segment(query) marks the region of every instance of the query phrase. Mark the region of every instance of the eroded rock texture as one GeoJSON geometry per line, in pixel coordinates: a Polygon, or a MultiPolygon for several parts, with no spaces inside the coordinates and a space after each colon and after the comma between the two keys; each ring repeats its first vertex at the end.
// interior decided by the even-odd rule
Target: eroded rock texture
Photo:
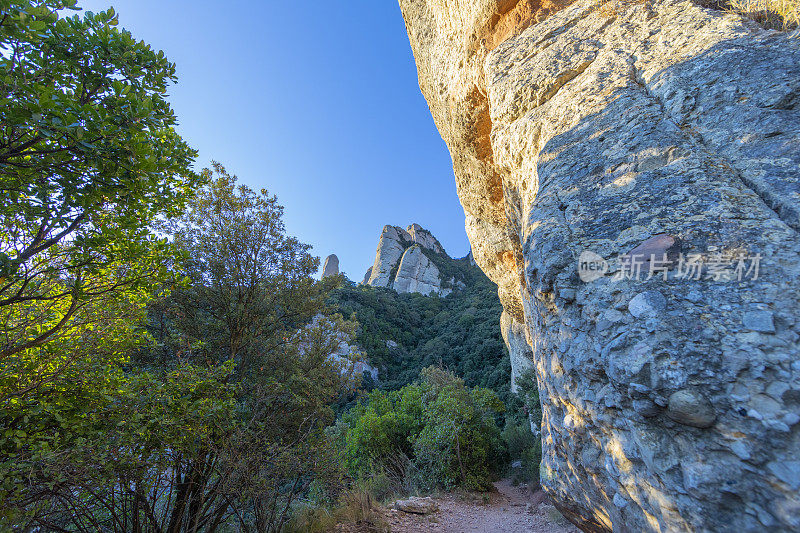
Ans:
{"type": "Polygon", "coordinates": [[[415,223],[408,226],[405,230],[401,227],[388,225],[384,227],[379,241],[373,266],[365,274],[364,283],[372,286],[392,288],[400,293],[420,293],[426,295],[435,294],[445,296],[452,292],[453,280],[447,283],[442,279],[439,269],[426,255],[423,248],[432,253],[448,257],[440,243],[429,231],[415,223]]]}
{"type": "Polygon", "coordinates": [[[339,258],[334,254],[330,254],[332,255],[327,256],[324,262],[323,266],[322,277],[335,276],[339,275],[339,258]]]}
{"type": "Polygon", "coordinates": [[[404,230],[400,227],[387,225],[383,229],[376,252],[375,261],[371,270],[368,282],[369,285],[381,287],[390,287],[396,272],[396,268],[406,248],[413,242],[411,236],[404,230]]]}
{"type": "Polygon", "coordinates": [[[415,244],[405,251],[400,261],[393,287],[398,293],[408,293],[415,292],[427,295],[434,293],[440,293],[442,290],[439,270],[424,254],[420,245],[415,244]]]}
{"type": "Polygon", "coordinates": [[[800,40],[764,29],[732,13],[707,9],[688,2],[545,2],[505,0],[400,0],[424,95],[443,138],[449,146],[475,261],[497,285],[505,311],[503,326],[514,358],[531,357],[538,379],[544,412],[542,483],[568,517],[589,531],[790,531],[800,529],[800,363],[798,359],[800,272],[800,40]],[[634,250],[660,251],[672,262],[644,261],[642,278],[614,280],[632,265],[619,259],[634,250]],[[586,249],[608,260],[594,281],[580,281],[578,259],[586,249]],[[757,280],[733,259],[761,255],[757,280]],[[700,268],[699,280],[681,256],[700,268]]]}
{"type": "Polygon", "coordinates": [[[409,235],[410,235],[413,242],[437,253],[445,253],[444,249],[436,238],[428,231],[423,228],[418,224],[413,223],[406,228],[409,235]]]}

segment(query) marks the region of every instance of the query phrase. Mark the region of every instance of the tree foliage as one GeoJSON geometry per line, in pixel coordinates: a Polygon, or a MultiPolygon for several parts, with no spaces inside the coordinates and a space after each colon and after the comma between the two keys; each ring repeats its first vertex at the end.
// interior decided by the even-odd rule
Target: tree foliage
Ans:
{"type": "Polygon", "coordinates": [[[174,245],[185,250],[172,263],[188,272],[188,281],[155,301],[155,311],[170,333],[159,338],[158,320],[148,322],[154,343],[141,347],[126,367],[121,361],[93,359],[95,368],[82,367],[85,376],[75,382],[58,381],[60,396],[31,397],[42,406],[38,410],[17,401],[0,419],[9,431],[0,448],[7,460],[0,469],[0,491],[9,511],[6,521],[48,528],[122,531],[210,531],[233,525],[245,531],[278,531],[291,515],[292,503],[314,483],[335,493],[341,481],[337,454],[322,430],[334,421],[333,403],[351,388],[350,369],[329,357],[353,328],[337,317],[309,320],[324,308],[326,285],[311,278],[319,262],[308,254],[308,246],[286,236],[278,203],[265,191],[257,195],[217,165],[217,177],[189,200],[189,212],[171,223],[174,245]],[[35,428],[35,433],[18,433],[19,425],[35,428]],[[244,318],[251,323],[239,330],[244,318]]]}
{"type": "Polygon", "coordinates": [[[418,379],[422,368],[434,365],[441,366],[462,377],[469,387],[478,386],[493,389],[514,414],[522,416],[520,403],[510,391],[510,360],[498,326],[502,308],[496,294],[497,288],[477,267],[470,265],[466,258],[454,260],[438,254],[438,260],[447,264],[452,276],[465,281],[466,287],[455,291],[444,298],[414,294],[400,294],[390,289],[349,285],[333,291],[329,304],[340,313],[357,321],[359,325],[357,340],[360,347],[368,354],[371,363],[381,369],[379,388],[386,390],[395,390],[418,379]]]}
{"type": "Polygon", "coordinates": [[[465,386],[464,381],[453,374],[436,367],[427,367],[421,373],[421,380],[396,391],[373,391],[366,400],[347,412],[332,433],[337,436],[346,456],[346,463],[352,475],[363,476],[400,467],[404,470],[393,474],[416,476],[416,485],[422,489],[463,487],[469,489],[485,490],[500,467],[502,451],[495,415],[505,409],[493,391],[477,387],[470,389],[465,386]],[[410,467],[405,463],[404,458],[410,459],[410,467]]]}
{"type": "Polygon", "coordinates": [[[74,5],[74,1],[23,2],[16,0],[4,4],[0,18],[0,114],[0,325],[0,372],[4,381],[21,380],[11,393],[22,395],[57,376],[70,362],[90,354],[78,354],[71,344],[81,337],[112,338],[107,322],[129,320],[152,285],[165,277],[173,251],[167,242],[149,231],[149,225],[159,217],[170,217],[182,211],[185,197],[201,180],[189,168],[195,154],[175,132],[176,118],[165,98],[168,85],[176,81],[174,64],[126,31],[117,29],[114,10],[60,18],[57,10],[74,5]]]}
{"type": "Polygon", "coordinates": [[[165,228],[174,236],[175,244],[186,252],[185,269],[191,282],[188,288],[175,291],[172,304],[180,309],[175,322],[185,334],[184,347],[187,355],[217,360],[235,359],[239,371],[250,372],[257,362],[257,354],[271,352],[285,343],[289,332],[303,324],[322,309],[324,297],[337,280],[316,281],[312,278],[319,266],[319,259],[309,253],[310,247],[287,235],[282,219],[283,207],[265,189],[258,193],[243,185],[236,185],[236,177],[229,174],[222,165],[214,162],[213,169],[202,172],[209,180],[209,186],[198,191],[187,212],[171,221],[165,228]]]}

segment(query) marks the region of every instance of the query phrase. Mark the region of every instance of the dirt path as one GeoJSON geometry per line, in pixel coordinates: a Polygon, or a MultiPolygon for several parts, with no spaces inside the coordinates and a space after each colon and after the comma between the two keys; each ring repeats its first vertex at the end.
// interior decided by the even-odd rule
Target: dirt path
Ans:
{"type": "Polygon", "coordinates": [[[414,515],[395,510],[388,511],[387,517],[393,533],[421,533],[426,532],[449,533],[466,533],[470,532],[487,533],[578,533],[577,529],[566,521],[554,507],[546,501],[546,496],[540,491],[532,494],[527,488],[513,487],[509,480],[503,480],[494,484],[498,492],[484,494],[449,494],[434,498],[439,506],[439,511],[428,516],[414,515]]]}

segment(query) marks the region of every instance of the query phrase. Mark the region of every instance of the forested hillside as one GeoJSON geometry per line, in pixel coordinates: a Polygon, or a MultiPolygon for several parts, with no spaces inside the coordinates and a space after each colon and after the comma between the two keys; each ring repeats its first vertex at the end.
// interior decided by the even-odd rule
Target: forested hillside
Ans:
{"type": "Polygon", "coordinates": [[[509,388],[511,368],[506,348],[503,342],[498,324],[502,308],[496,295],[497,287],[475,266],[471,265],[467,258],[455,259],[425,250],[446,277],[462,281],[466,286],[444,298],[413,293],[399,294],[391,289],[357,285],[351,282],[333,292],[329,303],[347,318],[352,318],[359,323],[356,340],[373,365],[380,368],[379,388],[386,390],[398,389],[418,378],[421,369],[433,365],[440,366],[463,378],[467,386],[490,387],[508,406],[512,399],[509,388]]]}

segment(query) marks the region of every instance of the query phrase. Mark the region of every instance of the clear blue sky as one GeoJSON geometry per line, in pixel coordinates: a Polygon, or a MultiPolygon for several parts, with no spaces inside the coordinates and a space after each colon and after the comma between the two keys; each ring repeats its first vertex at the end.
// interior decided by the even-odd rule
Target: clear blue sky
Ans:
{"type": "Polygon", "coordinates": [[[251,187],[270,189],[285,207],[285,221],[289,233],[314,246],[315,255],[338,254],[341,270],[357,282],[372,263],[379,234],[385,224],[405,226],[415,221],[432,231],[452,256],[464,256],[470,248],[464,231],[463,212],[457,199],[450,156],[435,127],[417,84],[416,70],[397,0],[356,0],[291,2],[272,0],[229,1],[193,0],[79,0],[79,5],[94,12],[113,6],[119,15],[120,25],[166,54],[177,66],[179,83],[170,89],[170,100],[180,120],[179,132],[200,153],[196,165],[201,168],[215,158],[251,187]]]}

